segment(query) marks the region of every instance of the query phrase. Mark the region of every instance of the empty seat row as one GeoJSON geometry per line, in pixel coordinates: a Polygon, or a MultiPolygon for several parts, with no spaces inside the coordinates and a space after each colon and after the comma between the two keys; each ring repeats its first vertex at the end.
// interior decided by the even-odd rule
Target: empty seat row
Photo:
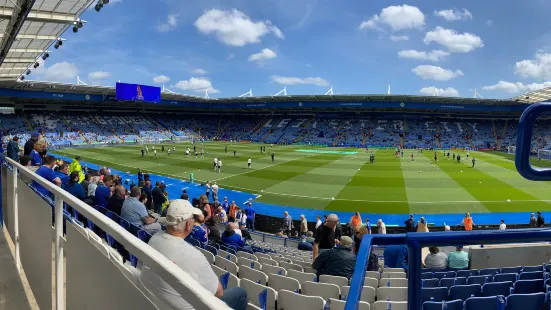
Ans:
{"type": "Polygon", "coordinates": [[[480,297],[468,297],[465,301],[457,299],[457,300],[437,302],[433,301],[427,301],[423,303],[423,310],[439,310],[443,309],[452,310],[477,310],[481,309],[488,310],[515,310],[519,309],[526,310],[538,310],[543,309],[545,305],[549,303],[549,294],[539,293],[534,293],[532,294],[514,294],[507,297],[502,296],[480,297]]]}
{"type": "Polygon", "coordinates": [[[449,287],[452,285],[478,284],[482,285],[486,283],[495,282],[502,282],[509,281],[514,283],[520,280],[538,280],[540,279],[545,280],[549,279],[547,273],[539,272],[528,272],[521,276],[517,274],[498,274],[493,277],[489,275],[485,276],[471,276],[467,278],[462,277],[448,278],[442,278],[422,279],[422,287],[434,287],[445,286],[449,287]]]}
{"type": "Polygon", "coordinates": [[[452,272],[456,272],[456,277],[465,277],[483,275],[495,275],[501,273],[519,273],[523,272],[546,271],[551,271],[551,264],[545,264],[547,265],[527,266],[508,267],[498,268],[492,268],[463,270],[430,270],[422,267],[422,273],[433,273],[452,272]]]}

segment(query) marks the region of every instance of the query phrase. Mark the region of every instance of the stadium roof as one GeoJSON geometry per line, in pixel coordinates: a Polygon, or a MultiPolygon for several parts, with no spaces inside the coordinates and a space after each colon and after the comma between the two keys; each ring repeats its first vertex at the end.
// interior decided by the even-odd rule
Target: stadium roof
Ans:
{"type": "Polygon", "coordinates": [[[64,32],[78,21],[79,17],[94,0],[0,0],[0,80],[15,80],[29,69],[33,70],[33,66],[64,32]]]}
{"type": "MultiPolygon", "coordinates": [[[[162,99],[182,101],[201,102],[234,103],[257,103],[310,101],[323,102],[337,101],[344,102],[356,102],[383,101],[394,102],[398,101],[403,102],[417,102],[430,103],[451,104],[508,105],[518,104],[519,103],[509,99],[504,100],[496,99],[468,98],[428,96],[373,94],[329,95],[307,95],[244,97],[218,98],[206,98],[179,94],[167,92],[162,92],[162,99]]],[[[4,88],[31,91],[41,91],[86,94],[93,95],[116,96],[116,91],[115,87],[109,86],[101,86],[83,85],[27,80],[23,81],[15,80],[9,81],[0,81],[0,88],[4,88]]]]}
{"type": "Polygon", "coordinates": [[[511,100],[517,102],[528,104],[539,102],[547,101],[551,100],[551,87],[547,87],[549,88],[545,88],[531,92],[512,98],[511,100]]]}

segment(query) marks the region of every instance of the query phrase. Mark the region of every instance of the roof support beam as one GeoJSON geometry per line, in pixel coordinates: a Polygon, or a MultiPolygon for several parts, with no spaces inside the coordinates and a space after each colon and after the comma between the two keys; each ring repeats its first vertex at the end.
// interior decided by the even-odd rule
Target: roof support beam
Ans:
{"type": "Polygon", "coordinates": [[[10,14],[6,19],[9,19],[8,25],[6,26],[5,31],[1,31],[5,34],[2,38],[0,44],[0,64],[3,62],[9,50],[13,44],[16,39],[16,37],[25,21],[27,15],[31,10],[34,0],[17,0],[17,4],[10,14]]]}
{"type": "Polygon", "coordinates": [[[42,53],[46,51],[41,49],[25,48],[13,48],[9,50],[9,53],[42,53]]]}
{"type": "MultiPolygon", "coordinates": [[[[27,21],[32,21],[52,23],[65,24],[71,24],[77,20],[77,16],[72,14],[51,13],[31,11],[27,16],[27,21]]],[[[14,10],[5,8],[6,9],[0,9],[0,18],[5,18],[3,19],[10,18],[13,14],[14,10]]]]}
{"type": "Polygon", "coordinates": [[[0,78],[17,78],[21,76],[21,74],[19,73],[0,73],[0,78]]]}
{"type": "MultiPolygon", "coordinates": [[[[58,37],[57,36],[49,35],[38,35],[22,34],[18,34],[16,38],[19,39],[24,39],[41,40],[45,40],[52,41],[58,39],[58,37]]],[[[4,34],[0,32],[0,38],[2,38],[5,36],[4,34]]]]}
{"type": "Polygon", "coordinates": [[[21,71],[29,69],[26,67],[0,67],[0,71],[3,70],[16,70],[21,71]]]}
{"type": "Polygon", "coordinates": [[[37,60],[33,58],[5,58],[4,61],[4,63],[27,63],[25,64],[33,63],[37,60]]]}

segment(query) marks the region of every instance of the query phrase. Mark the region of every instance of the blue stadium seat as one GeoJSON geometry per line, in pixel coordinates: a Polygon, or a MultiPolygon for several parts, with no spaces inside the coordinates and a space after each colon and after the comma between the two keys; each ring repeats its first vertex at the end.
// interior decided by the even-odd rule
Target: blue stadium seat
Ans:
{"type": "Polygon", "coordinates": [[[254,252],[250,250],[243,248],[242,249],[241,247],[236,250],[239,252],[243,252],[251,254],[254,254],[254,252]]]}
{"type": "Polygon", "coordinates": [[[500,272],[500,269],[496,268],[487,268],[485,269],[480,269],[479,271],[479,275],[491,275],[492,277],[500,272]]]}
{"type": "Polygon", "coordinates": [[[129,232],[131,232],[130,225],[130,223],[126,220],[122,218],[119,219],[119,224],[129,232]]]}
{"type": "Polygon", "coordinates": [[[509,281],[513,282],[513,283],[517,281],[519,277],[519,275],[515,273],[502,273],[494,276],[493,279],[494,282],[500,282],[509,281]]]}
{"type": "Polygon", "coordinates": [[[477,284],[473,284],[471,285],[460,285],[451,287],[449,293],[451,299],[453,300],[458,299],[465,300],[471,297],[477,297],[481,296],[481,285],[477,284]]]}
{"type": "Polygon", "coordinates": [[[230,247],[222,244],[221,243],[220,248],[223,250],[234,255],[236,255],[236,249],[234,247],[230,247]]]}
{"type": "Polygon", "coordinates": [[[539,265],[537,266],[527,266],[523,267],[522,272],[528,272],[543,271],[543,265],[539,265]]]}
{"type": "Polygon", "coordinates": [[[467,284],[478,284],[482,285],[484,284],[492,281],[492,276],[488,275],[486,276],[472,276],[468,278],[467,279],[467,284]]]}
{"type": "Polygon", "coordinates": [[[422,287],[431,288],[440,286],[439,285],[439,280],[437,279],[422,279],[422,287]]]}
{"type": "Polygon", "coordinates": [[[426,272],[421,274],[421,279],[430,279],[434,278],[433,273],[431,272],[426,272]]]}
{"type": "Polygon", "coordinates": [[[447,271],[449,272],[435,272],[434,274],[434,278],[440,279],[447,278],[455,278],[456,276],[456,272],[452,271],[447,271]]]}
{"type": "Polygon", "coordinates": [[[196,239],[190,236],[188,236],[185,240],[189,243],[194,246],[200,247],[201,248],[202,246],[200,242],[196,239]]]}
{"type": "Polygon", "coordinates": [[[513,294],[508,297],[507,296],[506,307],[507,310],[519,310],[517,309],[526,310],[540,310],[544,305],[546,301],[546,295],[543,293],[534,293],[532,294],[513,294]]]}
{"type": "Polygon", "coordinates": [[[217,249],[218,250],[220,249],[220,245],[215,242],[209,240],[208,242],[207,240],[208,245],[209,245],[217,249]]]}
{"type": "Polygon", "coordinates": [[[549,272],[551,272],[551,264],[544,264],[544,271],[549,272]]]}
{"type": "Polygon", "coordinates": [[[543,271],[535,271],[533,272],[522,272],[519,277],[520,280],[526,280],[539,279],[543,279],[544,273],[543,271]]]}
{"type": "Polygon", "coordinates": [[[473,270],[460,270],[455,273],[457,273],[457,277],[465,277],[467,278],[471,276],[477,276],[479,275],[479,271],[475,269],[473,270]]]}
{"type": "Polygon", "coordinates": [[[505,297],[501,296],[492,296],[490,297],[472,297],[467,299],[464,303],[464,310],[478,310],[482,309],[487,310],[500,310],[504,309],[506,302],[505,297]]]}
{"type": "Polygon", "coordinates": [[[140,230],[139,232],[138,230],[137,236],[139,239],[146,243],[148,243],[152,235],[148,233],[148,232],[144,230],[140,230]]]}
{"type": "Polygon", "coordinates": [[[423,305],[422,309],[425,310],[440,310],[444,309],[449,310],[462,310],[463,308],[463,301],[461,300],[452,300],[454,301],[445,302],[447,301],[438,302],[428,301],[423,303],[423,305]]]}
{"type": "Polygon", "coordinates": [[[482,286],[482,296],[486,297],[491,296],[503,295],[504,296],[509,296],[511,292],[511,288],[512,288],[514,284],[510,281],[505,281],[507,282],[497,282],[487,283],[482,286]]]}
{"type": "Polygon", "coordinates": [[[448,289],[455,285],[466,285],[467,283],[467,279],[462,277],[459,277],[455,278],[444,278],[440,280],[439,285],[441,287],[447,287],[448,289]]]}
{"type": "Polygon", "coordinates": [[[522,271],[523,267],[522,266],[518,266],[516,267],[505,267],[501,268],[500,274],[501,273],[520,273],[522,271]]]}
{"type": "Polygon", "coordinates": [[[439,302],[443,301],[448,299],[448,289],[445,287],[438,287],[436,288],[422,288],[422,302],[430,301],[439,302]]]}
{"type": "Polygon", "coordinates": [[[544,290],[544,280],[542,279],[538,279],[536,280],[519,280],[514,283],[514,294],[529,294],[543,292],[544,290]]]}
{"type": "Polygon", "coordinates": [[[208,244],[205,244],[204,247],[204,249],[210,252],[214,255],[216,256],[218,254],[218,250],[212,246],[208,244]]]}

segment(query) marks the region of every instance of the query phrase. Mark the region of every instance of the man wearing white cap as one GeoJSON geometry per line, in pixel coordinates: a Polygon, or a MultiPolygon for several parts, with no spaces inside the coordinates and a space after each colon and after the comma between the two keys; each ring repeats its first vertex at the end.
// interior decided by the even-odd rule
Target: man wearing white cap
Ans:
{"type": "MultiPolygon", "coordinates": [[[[195,208],[186,200],[179,199],[171,202],[166,215],[166,231],[154,235],[148,243],[152,247],[177,265],[204,288],[223,301],[232,309],[245,310],[248,300],[246,291],[241,288],[235,288],[224,291],[220,282],[203,254],[184,240],[192,231],[195,221],[195,216],[202,214],[201,210],[195,208]]],[[[140,278],[144,286],[173,309],[195,309],[183,299],[181,295],[177,292],[151,269],[144,265],[140,278]]]]}

